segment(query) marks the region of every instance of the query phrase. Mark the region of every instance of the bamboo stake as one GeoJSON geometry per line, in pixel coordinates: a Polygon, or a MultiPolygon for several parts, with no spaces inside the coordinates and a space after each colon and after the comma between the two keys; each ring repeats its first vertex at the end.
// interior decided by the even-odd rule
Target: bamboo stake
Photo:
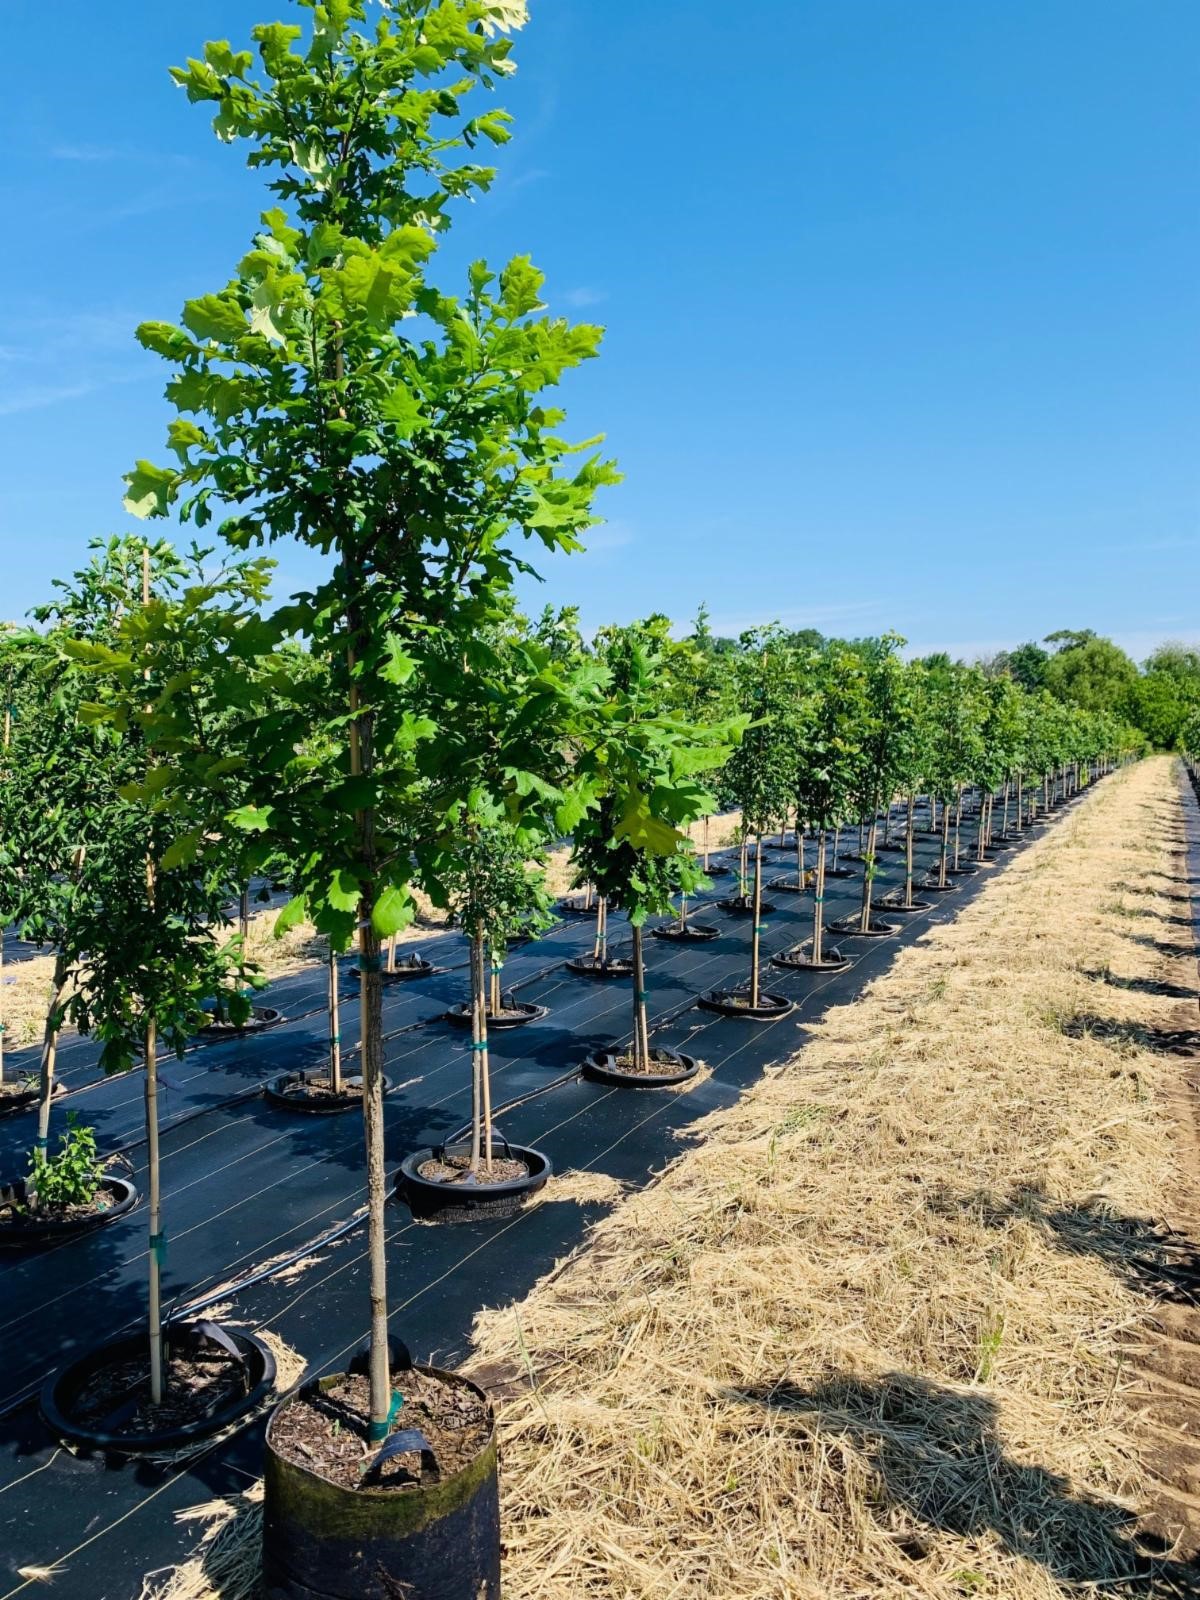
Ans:
{"type": "MultiPolygon", "coordinates": [[[[149,1244],[148,1255],[149,1277],[148,1294],[151,1404],[156,1406],[162,1403],[164,1393],[163,1338],[161,1311],[161,1271],[165,1248],[161,1212],[161,1173],[159,1143],[158,1101],[157,1026],[153,1013],[146,1016],[145,1039],[144,1102],[147,1143],[148,1215],[149,1244]]],[[[145,882],[148,908],[152,916],[156,903],[156,871],[151,848],[145,858],[145,882]]],[[[142,555],[142,605],[148,607],[150,600],[150,549],[144,545],[142,555]]],[[[144,676],[149,680],[150,670],[147,665],[144,676]]]]}
{"type": "Polygon", "coordinates": [[[914,849],[914,831],[916,798],[914,794],[909,794],[907,804],[905,843],[905,909],[911,909],[913,904],[914,849]]]}
{"type": "Polygon", "coordinates": [[[826,861],[826,830],[823,824],[818,832],[815,877],[814,928],[812,950],[813,965],[819,965],[823,957],[823,909],[826,861]]]}
{"type": "Polygon", "coordinates": [[[342,1090],[339,979],[337,956],[331,943],[329,950],[328,965],[328,1006],[331,1092],[339,1095],[342,1090]]]}
{"type": "Polygon", "coordinates": [[[633,1004],[634,1016],[633,1051],[635,1068],[647,1071],[649,1062],[648,1023],[647,1015],[643,942],[643,931],[641,925],[635,925],[632,932],[634,978],[633,1004]]]}
{"type": "Polygon", "coordinates": [[[757,833],[755,840],[753,889],[753,912],[751,962],[751,1007],[757,1007],[759,1003],[760,975],[760,942],[762,887],[762,835],[757,833]]]}
{"type": "Polygon", "coordinates": [[[874,815],[868,828],[860,925],[860,931],[864,934],[869,933],[873,890],[873,883],[875,876],[875,855],[878,824],[874,815]]]}

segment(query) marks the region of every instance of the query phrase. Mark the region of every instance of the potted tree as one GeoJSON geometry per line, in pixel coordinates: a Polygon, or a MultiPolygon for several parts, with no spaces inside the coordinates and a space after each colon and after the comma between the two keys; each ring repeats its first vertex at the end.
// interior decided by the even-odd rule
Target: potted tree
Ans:
{"type": "MultiPolygon", "coordinates": [[[[510,70],[511,31],[525,19],[520,0],[397,0],[380,10],[353,1],[253,30],[258,59],[217,42],[174,75],[192,99],[213,105],[221,138],[249,141],[251,165],[278,169],[274,187],[286,207],[267,211],[259,237],[225,288],[187,303],[182,326],[148,325],[140,336],[178,369],[168,394],[184,415],[172,427],[183,459],[169,468],[142,461],[128,481],[132,510],[199,518],[222,506],[224,536],[238,546],[289,537],[329,555],[332,571],[280,619],[328,666],[340,700],[345,759],[337,783],[279,789],[273,775],[288,768],[294,733],[280,723],[260,747],[261,801],[249,822],[309,848],[295,851],[305,911],[325,929],[357,932],[370,1286],[370,1346],[366,1375],[341,1374],[324,1398],[347,1406],[347,1427],[378,1453],[397,1429],[398,1391],[417,1380],[389,1370],[384,1204],[381,944],[410,919],[416,826],[425,816],[423,758],[446,734],[394,691],[422,679],[429,656],[476,650],[477,631],[523,564],[510,539],[535,539],[551,552],[579,549],[596,490],[616,475],[597,455],[563,469],[569,448],[542,391],[599,349],[600,330],[545,315],[540,273],[518,256],[497,276],[481,261],[471,265],[461,297],[434,288],[427,270],[456,203],[485,189],[493,175],[469,153],[479,141],[506,142],[509,119],[497,109],[464,107],[468,92],[490,89],[510,70]]],[[[414,1455],[383,1459],[347,1486],[326,1458],[327,1434],[310,1461],[286,1445],[287,1429],[314,1405],[307,1395],[290,1402],[269,1431],[265,1552],[268,1581],[278,1594],[297,1593],[330,1564],[359,1573],[363,1595],[404,1548],[405,1578],[420,1596],[421,1537],[411,1530],[414,1455]],[[345,1509],[313,1518],[316,1502],[345,1509]]],[[[473,1595],[498,1593],[498,1547],[443,1545],[451,1500],[445,1474],[438,1493],[444,1514],[423,1525],[458,1564],[438,1581],[473,1595]]],[[[466,1476],[495,1506],[494,1445],[487,1422],[466,1476]]],[[[422,1380],[455,1405],[462,1387],[425,1372],[422,1380]]]]}
{"type": "Polygon", "coordinates": [[[837,948],[826,949],[824,942],[824,905],[829,831],[844,813],[857,781],[861,726],[865,717],[866,697],[863,660],[857,652],[838,642],[830,641],[816,658],[811,679],[811,699],[799,725],[803,738],[795,746],[791,786],[796,798],[798,815],[807,819],[816,830],[813,938],[771,958],[774,965],[787,970],[836,970],[849,964],[837,948]]]}
{"type": "Polygon", "coordinates": [[[599,649],[607,674],[606,698],[580,760],[599,801],[580,821],[575,832],[575,855],[581,871],[594,880],[603,899],[626,913],[632,936],[633,1001],[631,1043],[623,1050],[602,1050],[589,1057],[588,1072],[608,1082],[657,1087],[683,1080],[696,1072],[695,1059],[650,1044],[643,935],[647,918],[671,911],[673,895],[688,895],[705,882],[702,865],[686,830],[712,807],[712,798],[699,777],[722,766],[741,733],[746,719],[730,718],[710,726],[693,723],[671,705],[666,634],[652,622],[606,632],[599,649]]]}
{"type": "Polygon", "coordinates": [[[858,760],[854,774],[853,800],[860,816],[867,819],[864,858],[865,868],[859,912],[831,925],[834,933],[863,937],[882,937],[895,932],[894,925],[872,917],[872,897],[876,869],[879,807],[890,806],[892,796],[909,766],[916,730],[917,709],[911,675],[898,653],[902,641],[898,635],[891,634],[864,643],[863,712],[859,724],[858,760]]]}
{"type": "Polygon", "coordinates": [[[722,771],[723,790],[740,811],[743,845],[753,839],[752,888],[747,892],[744,879],[741,894],[720,904],[726,909],[751,918],[750,969],[747,984],[735,988],[710,990],[700,998],[700,1006],[720,1013],[767,1021],[787,1014],[794,1004],[785,997],[763,990],[761,982],[761,917],[772,908],[762,897],[763,836],[786,819],[792,796],[797,704],[789,651],[778,629],[767,629],[742,635],[742,647],[732,664],[733,686],[731,700],[747,723],[743,736],[722,771]]]}
{"type": "Polygon", "coordinates": [[[930,765],[931,753],[931,734],[928,672],[923,662],[913,660],[906,668],[909,717],[906,737],[899,748],[895,780],[904,802],[904,830],[900,846],[904,854],[904,880],[902,888],[890,892],[880,901],[889,913],[910,913],[929,909],[930,902],[917,900],[914,895],[916,810],[918,795],[930,765]]]}
{"type": "Polygon", "coordinates": [[[127,1070],[140,1062],[143,1073],[147,1159],[148,1333],[103,1345],[50,1378],[42,1395],[43,1413],[59,1435],[87,1445],[133,1451],[172,1448],[214,1431],[266,1396],[275,1368],[267,1346],[253,1335],[204,1323],[166,1323],[162,1314],[162,1278],[167,1249],[161,1202],[158,1099],[158,1059],[163,1045],[181,1055],[215,994],[235,1017],[247,1005],[241,941],[222,939],[223,910],[250,871],[240,832],[215,822],[226,777],[245,762],[214,739],[221,710],[244,691],[246,652],[257,648],[270,562],[240,559],[214,575],[198,548],[184,562],[166,552],[157,570],[149,545],[143,551],[141,604],[121,614],[111,646],[80,635],[62,640],[68,657],[93,671],[95,699],[80,706],[81,718],[112,730],[124,747],[118,770],[132,760],[141,776],[122,785],[93,853],[87,892],[73,906],[73,988],[60,1007],[65,1018],[103,1043],[99,1064],[107,1071],[127,1070]],[[198,792],[209,796],[203,811],[193,804],[198,792]]]}

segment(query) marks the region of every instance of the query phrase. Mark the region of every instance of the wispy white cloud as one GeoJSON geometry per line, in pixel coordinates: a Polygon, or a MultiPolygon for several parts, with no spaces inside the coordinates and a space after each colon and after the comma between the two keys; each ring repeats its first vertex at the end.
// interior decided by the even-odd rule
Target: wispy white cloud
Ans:
{"type": "Polygon", "coordinates": [[[133,381],[142,375],[132,372],[99,374],[92,377],[59,384],[45,383],[20,386],[6,393],[0,392],[0,416],[10,416],[41,409],[86,396],[109,387],[133,381]]]}
{"type": "Polygon", "coordinates": [[[105,163],[120,159],[120,151],[114,147],[85,144],[64,143],[52,147],[49,153],[52,159],[69,162],[86,163],[105,163]]]}
{"type": "Polygon", "coordinates": [[[581,286],[564,292],[560,297],[566,304],[578,309],[587,307],[601,303],[607,299],[607,291],[587,286],[581,286]]]}

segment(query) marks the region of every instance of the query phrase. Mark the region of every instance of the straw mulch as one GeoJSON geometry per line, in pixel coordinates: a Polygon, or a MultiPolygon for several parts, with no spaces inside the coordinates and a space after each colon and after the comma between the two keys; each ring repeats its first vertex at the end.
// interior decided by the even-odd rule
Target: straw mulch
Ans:
{"type": "MultiPolygon", "coordinates": [[[[844,1599],[906,1595],[1034,1600],[1095,1593],[1147,1596],[1197,1592],[1177,1552],[1151,1563],[1138,1551],[1135,1514],[1155,1492],[1144,1468],[1123,1345],[1149,1304],[1141,1264],[1155,1255],[1153,1224],[1180,1172],[1168,1100],[1181,1060],[1143,1042],[1169,1018],[1171,1001],[1139,987],[1167,971],[1154,939],[1179,943],[1178,799],[1172,762],[1157,758],[1113,777],[995,879],[953,925],[933,930],[855,1003],[832,1011],[806,1049],[736,1106],[706,1119],[699,1143],[597,1227],[587,1246],[516,1307],[486,1313],[477,1324],[479,1372],[501,1379],[506,1600],[844,1599]]],[[[1176,961],[1175,978],[1195,985],[1195,962],[1176,961]]]]}

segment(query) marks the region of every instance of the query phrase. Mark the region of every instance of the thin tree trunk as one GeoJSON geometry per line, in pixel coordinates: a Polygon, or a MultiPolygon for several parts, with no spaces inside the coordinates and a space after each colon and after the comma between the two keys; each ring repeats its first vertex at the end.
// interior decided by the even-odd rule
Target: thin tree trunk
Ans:
{"type": "Polygon", "coordinates": [[[342,1078],[340,1026],[339,972],[336,952],[331,944],[329,949],[328,970],[328,1003],[330,1070],[330,1087],[333,1094],[340,1094],[342,1090],[342,1078]]]}
{"type": "Polygon", "coordinates": [[[905,909],[911,909],[913,902],[914,844],[915,810],[916,802],[915,795],[910,793],[907,804],[905,842],[905,909]]]}
{"type": "Polygon", "coordinates": [[[1011,778],[1006,776],[1003,793],[1003,805],[1001,837],[1007,839],[1009,831],[1009,817],[1011,786],[1011,778]]]}
{"type": "Polygon", "coordinates": [[[981,799],[977,828],[976,847],[976,860],[981,865],[986,861],[985,850],[987,840],[988,810],[990,795],[981,799]]]}
{"type": "Polygon", "coordinates": [[[943,803],[939,875],[939,887],[944,889],[948,882],[949,856],[949,832],[951,807],[947,803],[943,803]]]}
{"type": "Polygon", "coordinates": [[[472,1030],[472,1135],[469,1166],[472,1173],[478,1170],[482,1153],[482,1086],[481,1063],[484,1028],[484,989],[482,967],[482,935],[477,933],[472,936],[470,963],[472,1030]]]}
{"type": "Polygon", "coordinates": [[[164,1393],[163,1338],[161,1311],[161,1274],[165,1245],[161,1209],[161,1169],[159,1145],[157,1047],[156,1021],[151,1017],[146,1024],[144,1094],[147,1147],[149,1262],[148,1307],[151,1403],[156,1406],[162,1403],[164,1393]]]}
{"type": "Polygon", "coordinates": [[[35,1148],[44,1153],[48,1150],[49,1123],[54,1087],[57,1047],[59,1034],[58,1021],[58,1008],[61,1003],[66,974],[65,955],[61,951],[56,954],[49,1006],[44,1027],[39,1079],[38,1121],[35,1148]]]}
{"type": "Polygon", "coordinates": [[[649,1061],[648,1024],[645,984],[645,976],[642,926],[634,925],[632,932],[633,976],[633,1054],[635,1070],[648,1070],[649,1061]]]}
{"type": "Polygon", "coordinates": [[[961,829],[963,797],[963,789],[961,784],[958,789],[957,804],[955,810],[954,835],[954,868],[956,873],[960,866],[960,851],[961,829]]]}
{"type": "Polygon", "coordinates": [[[815,873],[813,956],[814,965],[819,965],[823,958],[823,908],[825,877],[826,831],[823,826],[818,830],[817,853],[815,873]]]}
{"type": "Polygon", "coordinates": [[[752,1007],[757,1007],[759,1003],[760,969],[760,926],[762,895],[762,835],[757,835],[755,841],[753,888],[753,912],[751,958],[751,981],[750,1002],[752,1007]]]}
{"type": "Polygon", "coordinates": [[[937,829],[937,803],[935,795],[932,792],[929,797],[929,809],[930,815],[928,831],[932,834],[936,833],[937,829]]]}
{"type": "Polygon", "coordinates": [[[1024,804],[1023,783],[1023,771],[1019,771],[1017,775],[1016,800],[1017,824],[1018,830],[1022,830],[1025,825],[1023,808],[1024,804]]]}
{"type": "Polygon", "coordinates": [[[488,1008],[490,1017],[494,1018],[498,1016],[502,1007],[501,985],[500,981],[502,965],[496,958],[494,949],[489,949],[488,956],[490,961],[489,978],[489,1004],[488,1008]]]}
{"type": "Polygon", "coordinates": [[[249,891],[248,886],[244,886],[241,891],[239,899],[239,933],[243,946],[243,950],[248,939],[250,910],[249,891]]]}
{"type": "Polygon", "coordinates": [[[832,866],[835,870],[838,865],[838,859],[840,844],[840,824],[835,826],[832,857],[832,866]]]}
{"type": "Polygon", "coordinates": [[[748,870],[747,862],[748,852],[748,836],[743,832],[741,842],[739,861],[739,896],[744,902],[747,897],[748,888],[747,884],[748,870]]]}
{"type": "Polygon", "coordinates": [[[867,837],[860,928],[863,935],[869,932],[870,926],[873,886],[875,874],[875,853],[878,825],[874,815],[868,828],[867,837]]]}
{"type": "Polygon", "coordinates": [[[709,869],[710,843],[709,816],[706,814],[703,819],[703,868],[706,874],[709,869]]]}
{"type": "Polygon", "coordinates": [[[396,969],[396,958],[397,936],[394,934],[389,937],[387,948],[387,959],[386,970],[389,974],[393,974],[396,969]]]}
{"type": "Polygon", "coordinates": [[[599,897],[597,901],[597,916],[593,955],[594,961],[601,965],[607,965],[607,900],[603,897],[599,897]]]}
{"type": "MultiPolygon", "coordinates": [[[[372,922],[376,863],[375,811],[368,807],[356,814],[357,856],[365,877],[359,907],[360,1055],[368,1217],[370,1328],[369,1377],[369,1442],[381,1442],[388,1434],[392,1395],[388,1341],[387,1272],[385,1240],[386,1183],[384,1141],[381,944],[372,922]]],[[[349,657],[350,765],[352,777],[371,776],[374,770],[373,716],[362,712],[352,652],[349,657]]],[[[348,618],[354,638],[359,630],[358,619],[352,613],[348,618]]]]}

